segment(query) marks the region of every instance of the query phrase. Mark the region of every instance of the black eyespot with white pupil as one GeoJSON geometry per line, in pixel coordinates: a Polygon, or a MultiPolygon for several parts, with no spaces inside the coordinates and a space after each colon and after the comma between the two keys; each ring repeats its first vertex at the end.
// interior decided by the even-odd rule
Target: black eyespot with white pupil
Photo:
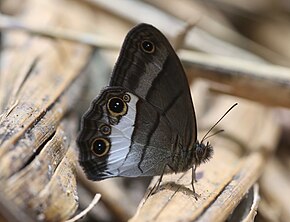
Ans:
{"type": "Polygon", "coordinates": [[[98,138],[94,140],[91,147],[91,152],[92,150],[93,154],[97,156],[97,157],[101,157],[107,154],[109,150],[110,146],[110,145],[109,141],[103,138],[98,138]]]}
{"type": "Polygon", "coordinates": [[[109,103],[109,108],[112,112],[117,113],[121,113],[124,109],[124,102],[119,98],[112,98],[109,103]]]}
{"type": "Polygon", "coordinates": [[[141,49],[146,53],[153,53],[155,50],[155,46],[152,42],[148,40],[143,40],[145,41],[142,41],[141,45],[141,49]]]}
{"type": "Polygon", "coordinates": [[[124,100],[118,97],[112,97],[108,102],[107,106],[109,111],[112,116],[119,116],[124,115],[127,111],[127,105],[124,101],[124,100]]]}

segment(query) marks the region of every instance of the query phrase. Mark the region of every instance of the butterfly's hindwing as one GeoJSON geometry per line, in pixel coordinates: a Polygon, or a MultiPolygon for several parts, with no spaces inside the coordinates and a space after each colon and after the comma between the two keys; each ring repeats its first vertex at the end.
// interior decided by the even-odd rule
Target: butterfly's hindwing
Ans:
{"type": "Polygon", "coordinates": [[[171,140],[171,129],[167,119],[158,113],[154,107],[142,99],[129,92],[113,87],[105,89],[96,101],[94,101],[90,109],[84,117],[82,126],[83,130],[78,139],[79,143],[82,148],[80,154],[80,163],[91,180],[98,180],[118,176],[136,177],[139,176],[151,176],[162,173],[165,164],[170,161],[172,145],[171,140]],[[112,123],[110,113],[107,105],[111,99],[117,97],[121,98],[128,94],[130,100],[127,104],[127,110],[125,114],[119,118],[118,122],[112,123]],[[103,156],[97,156],[92,151],[92,147],[96,138],[101,138],[109,141],[110,147],[107,154],[103,156]],[[107,135],[101,132],[101,126],[110,126],[110,133],[107,135]],[[94,116],[97,111],[103,114],[94,116]]]}

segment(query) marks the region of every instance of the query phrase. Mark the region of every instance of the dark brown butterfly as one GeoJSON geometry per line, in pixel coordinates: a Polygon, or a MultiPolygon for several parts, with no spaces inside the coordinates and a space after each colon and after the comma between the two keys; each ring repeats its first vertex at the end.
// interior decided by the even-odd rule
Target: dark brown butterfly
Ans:
{"type": "Polygon", "coordinates": [[[195,179],[195,167],[210,159],[214,150],[209,143],[205,144],[197,142],[197,132],[196,119],[187,79],[180,61],[167,39],[160,31],[148,24],[140,24],[131,30],[127,35],[111,78],[110,83],[91,104],[90,108],[83,117],[81,131],[77,140],[80,149],[79,160],[88,178],[92,180],[100,180],[117,176],[129,177],[150,176],[161,175],[165,172],[169,171],[177,173],[186,171],[192,167],[193,172],[192,185],[195,179]]]}

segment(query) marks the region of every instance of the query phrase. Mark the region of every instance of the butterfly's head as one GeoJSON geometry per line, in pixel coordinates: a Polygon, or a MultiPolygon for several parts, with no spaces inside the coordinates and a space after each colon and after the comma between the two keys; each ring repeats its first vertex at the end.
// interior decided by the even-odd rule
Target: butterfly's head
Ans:
{"type": "Polygon", "coordinates": [[[195,144],[195,165],[197,166],[208,161],[212,156],[213,154],[213,148],[208,141],[205,145],[203,142],[201,142],[197,141],[195,144]]]}
{"type": "Polygon", "coordinates": [[[194,155],[195,153],[195,165],[197,166],[208,161],[212,156],[213,154],[213,148],[208,141],[205,145],[203,142],[205,140],[215,135],[224,131],[225,130],[220,130],[208,136],[208,135],[218,124],[234,107],[238,105],[238,103],[235,103],[235,104],[231,106],[219,120],[212,126],[204,136],[201,141],[202,142],[196,141],[195,146],[194,155]]]}

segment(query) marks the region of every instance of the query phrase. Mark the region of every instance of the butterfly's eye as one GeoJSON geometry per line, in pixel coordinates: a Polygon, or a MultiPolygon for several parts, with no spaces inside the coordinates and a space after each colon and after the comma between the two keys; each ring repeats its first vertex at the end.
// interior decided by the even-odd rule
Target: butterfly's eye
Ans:
{"type": "Polygon", "coordinates": [[[110,126],[106,125],[102,125],[100,128],[101,133],[104,135],[109,135],[111,133],[111,129],[110,126]]]}
{"type": "Polygon", "coordinates": [[[121,98],[117,97],[113,97],[111,98],[110,98],[108,102],[107,107],[111,115],[116,116],[124,115],[127,111],[127,105],[121,98]]]}
{"type": "Polygon", "coordinates": [[[98,157],[101,157],[107,154],[110,148],[110,144],[109,141],[103,138],[98,138],[94,140],[91,147],[91,151],[94,152],[92,153],[98,157]]]}
{"type": "Polygon", "coordinates": [[[155,46],[152,42],[148,40],[143,40],[145,41],[142,41],[141,45],[141,49],[146,53],[150,53],[150,54],[154,52],[155,50],[155,46]]]}

